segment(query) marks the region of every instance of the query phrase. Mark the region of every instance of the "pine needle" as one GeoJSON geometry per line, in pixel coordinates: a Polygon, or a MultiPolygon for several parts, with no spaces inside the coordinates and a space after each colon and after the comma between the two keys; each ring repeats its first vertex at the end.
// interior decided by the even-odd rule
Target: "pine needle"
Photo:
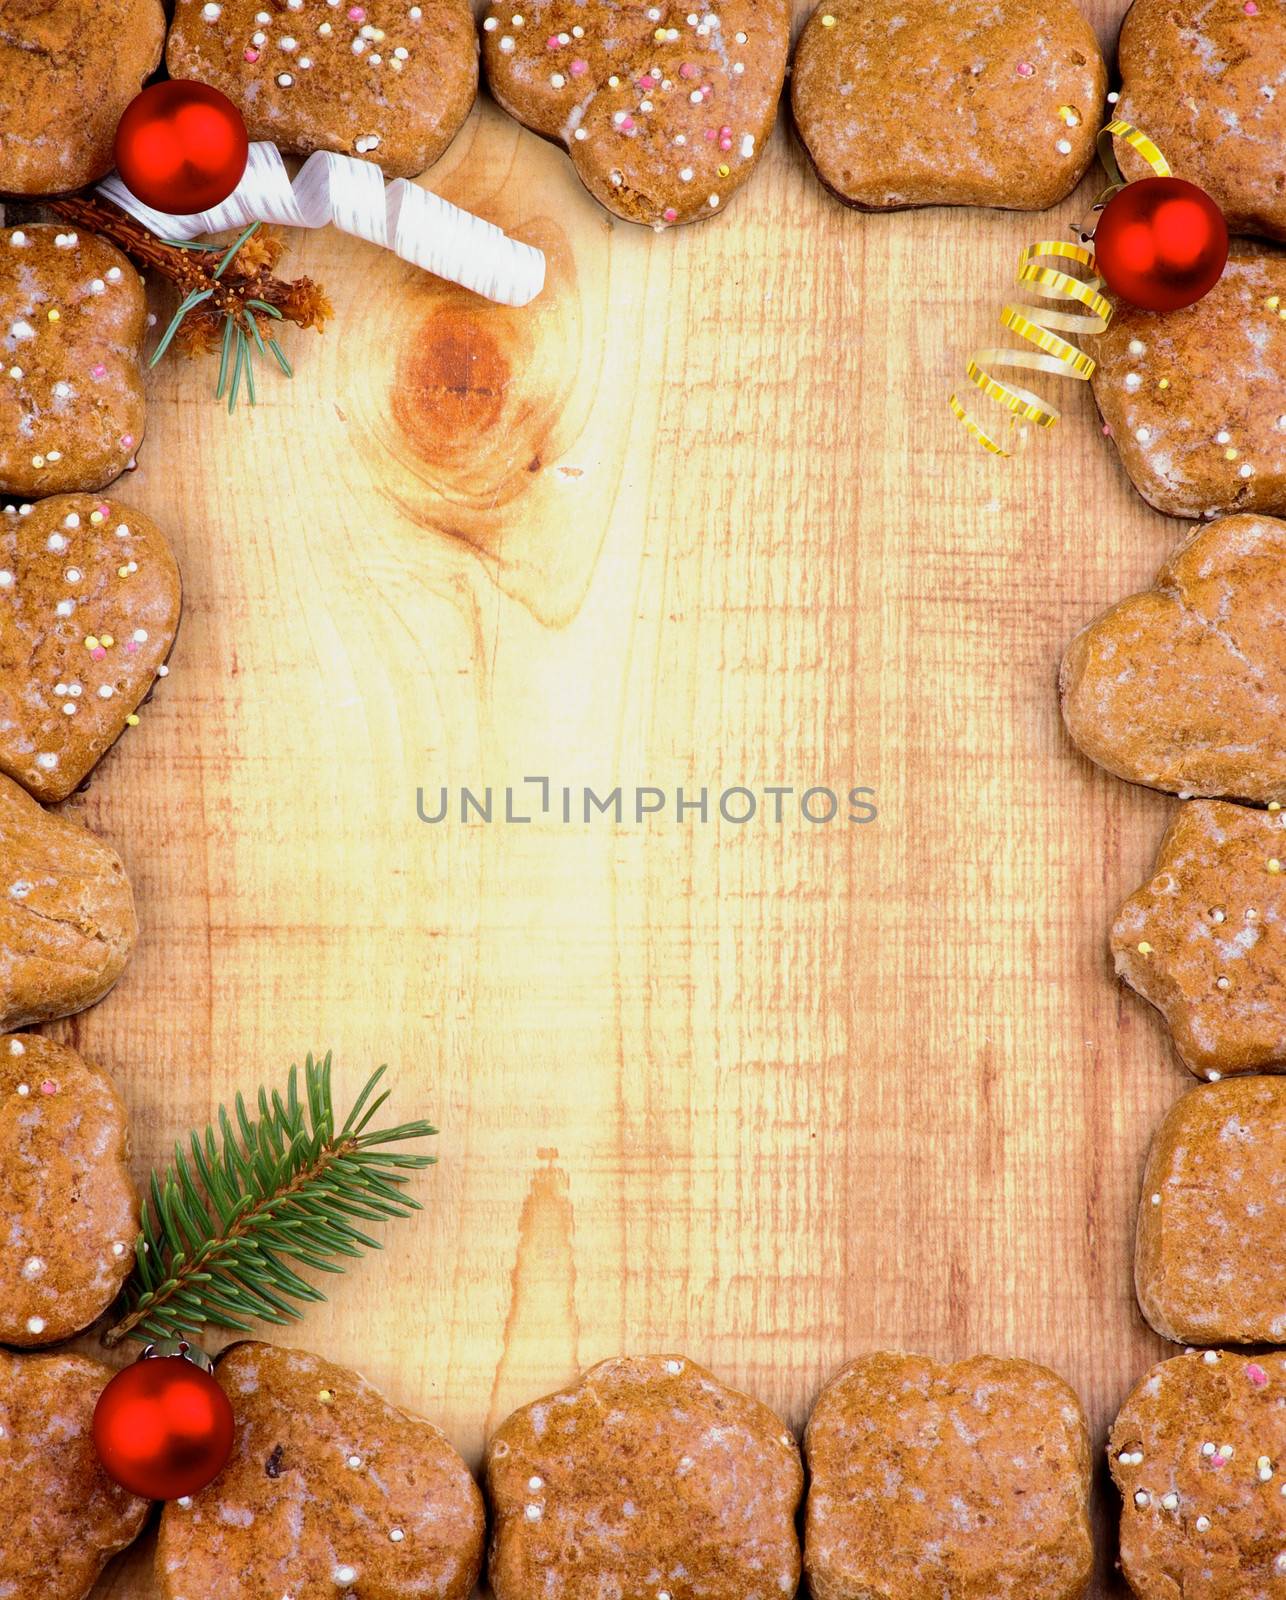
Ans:
{"type": "Polygon", "coordinates": [[[182,301],[148,362],[150,368],[155,367],[164,355],[178,332],[180,327],[190,311],[211,298],[214,292],[212,288],[201,291],[193,291],[182,301]]]}
{"type": "MultiPolygon", "coordinates": [[[[294,1270],[294,1265],[331,1273],[344,1271],[340,1258],[353,1259],[381,1244],[352,1223],[395,1220],[421,1208],[405,1190],[411,1172],[431,1166],[435,1157],[387,1148],[436,1134],[426,1120],[368,1132],[370,1120],[388,1093],[375,1094],[387,1068],[373,1073],[337,1132],[331,1089],[331,1055],[307,1057],[302,1075],[292,1064],[284,1094],[259,1089],[253,1116],[241,1095],[217,1113],[216,1122],[176,1146],[171,1166],[153,1175],[141,1222],[134,1272],[126,1288],[127,1314],[105,1335],[107,1344],[190,1337],[206,1325],[245,1333],[256,1319],[281,1326],[302,1316],[304,1306],[326,1297],[294,1270]]],[[[250,360],[250,344],[241,333],[234,358],[233,399],[242,363],[250,360]]]]}

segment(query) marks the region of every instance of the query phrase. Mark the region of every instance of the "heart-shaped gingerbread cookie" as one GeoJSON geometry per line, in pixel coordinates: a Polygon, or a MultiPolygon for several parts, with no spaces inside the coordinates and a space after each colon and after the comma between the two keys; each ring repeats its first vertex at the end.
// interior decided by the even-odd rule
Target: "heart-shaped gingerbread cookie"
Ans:
{"type": "Polygon", "coordinates": [[[1073,741],[1093,761],[1126,780],[1188,796],[1235,798],[1255,802],[1286,802],[1286,621],[1286,522],[1264,517],[1236,516],[1205,526],[1184,542],[1161,569],[1151,589],[1122,600],[1077,636],[1067,650],[1059,677],[1063,714],[1073,741]]]}
{"type": "Polygon", "coordinates": [[[136,1539],[146,1520],[150,1504],[111,1482],[100,1464],[92,1441],[91,1426],[95,1404],[113,1372],[103,1364],[72,1354],[33,1355],[0,1351],[0,1443],[5,1467],[0,1479],[0,1598],[16,1600],[83,1600],[109,1559],[136,1539]]]}
{"type": "Polygon", "coordinates": [[[125,1109],[110,1080],[68,1047],[35,1034],[0,1037],[0,1214],[6,1218],[6,1249],[0,1253],[0,1342],[32,1347],[67,1339],[92,1324],[115,1299],[132,1267],[140,1208],[128,1164],[128,1132],[125,1109]]]}
{"type": "Polygon", "coordinates": [[[229,1593],[229,1574],[237,1597],[360,1595],[361,1600],[398,1600],[413,1595],[458,1600],[472,1594],[481,1564],[485,1526],[482,1498],[466,1466],[437,1427],[393,1407],[360,1375],[305,1353],[249,1341],[230,1347],[217,1365],[218,1380],[232,1403],[237,1424],[232,1459],[209,1488],[188,1500],[167,1503],[161,1523],[156,1566],[159,1595],[168,1600],[229,1593]]]}
{"type": "Polygon", "coordinates": [[[320,150],[343,152],[379,165],[386,177],[416,177],[440,157],[473,107],[478,79],[478,44],[469,0],[426,0],[409,6],[404,0],[366,0],[357,6],[327,0],[224,0],[214,5],[198,0],[177,0],[165,55],[170,77],[196,79],[220,89],[242,110],[252,140],[275,142],[283,151],[303,155],[320,150]]]}
{"type": "Polygon", "coordinates": [[[483,55],[490,87],[499,104],[525,126],[566,149],[584,186],[613,215],[660,229],[716,216],[753,172],[773,128],[789,50],[790,8],[781,0],[729,0],[717,10],[643,0],[536,0],[520,9],[492,0],[483,19],[483,55]]]}
{"type": "Polygon", "coordinates": [[[181,604],[180,574],[166,540],[150,519],[112,499],[79,495],[54,497],[23,508],[8,508],[0,521],[0,768],[44,802],[57,802],[69,796],[116,741],[164,668],[178,627],[181,604]]]}
{"type": "Polygon", "coordinates": [[[137,922],[132,891],[119,855],[90,832],[64,816],[47,812],[18,785],[0,774],[0,1031],[70,1015],[99,1001],[123,973],[137,936],[137,922]]]}

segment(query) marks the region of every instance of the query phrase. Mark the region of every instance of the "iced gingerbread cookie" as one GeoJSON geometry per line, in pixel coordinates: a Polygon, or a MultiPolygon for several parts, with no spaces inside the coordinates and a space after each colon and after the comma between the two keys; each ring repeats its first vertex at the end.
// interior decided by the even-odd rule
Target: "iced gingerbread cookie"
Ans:
{"type": "MultiPolygon", "coordinates": [[[[1135,0],[1122,27],[1117,54],[1123,87],[1117,114],[1145,129],[1163,151],[1177,174],[1209,192],[1224,212],[1231,231],[1286,239],[1286,186],[1282,181],[1286,128],[1286,95],[1281,74],[1286,55],[1286,9],[1276,0],[1258,4],[1244,0],[1135,0]]],[[[1139,158],[1118,140],[1118,156],[1127,175],[1135,178],[1148,172],[1139,158]]]]}
{"type": "Polygon", "coordinates": [[[0,1600],[85,1600],[107,1561],[140,1534],[151,1507],[110,1481],[98,1462],[91,1435],[92,1415],[99,1395],[113,1372],[98,1362],[68,1354],[41,1355],[0,1352],[0,1515],[0,1600]]]}
{"type": "Polygon", "coordinates": [[[1106,333],[1089,342],[1097,367],[1091,379],[1095,400],[1135,489],[1158,511],[1178,517],[1210,517],[1237,512],[1286,515],[1286,255],[1237,246],[1216,288],[1192,307],[1159,315],[1120,304],[1106,333]]]}
{"type": "Polygon", "coordinates": [[[1255,802],[1286,801],[1286,521],[1237,515],[1195,530],[1162,567],[1152,588],[1121,601],[1073,639],[1061,664],[1060,687],[1063,715],[1072,740],[1090,759],[1128,781],[1189,796],[1235,798],[1255,802]]]}
{"type": "Polygon", "coordinates": [[[1213,1080],[1235,1074],[1286,1070],[1286,814],[1278,805],[1263,811],[1219,801],[1194,800],[1181,806],[1161,843],[1151,879],[1123,903],[1110,936],[1117,973],[1163,1014],[1181,1059],[1196,1075],[1213,1080]]]}
{"type": "Polygon", "coordinates": [[[104,177],[114,166],[113,141],[121,115],[160,61],[165,33],[165,18],[161,0],[3,0],[0,19],[0,194],[49,195],[72,191],[104,177]]]}
{"type": "Polygon", "coordinates": [[[368,159],[391,177],[415,177],[440,158],[470,111],[476,94],[478,45],[468,0],[369,0],[351,5],[345,0],[242,0],[177,0],[166,53],[170,76],[202,80],[224,92],[243,112],[251,140],[268,141],[295,155],[328,150],[368,159]]]}
{"type": "Polygon", "coordinates": [[[138,1199],[128,1167],[128,1132],[124,1107],[109,1079],[68,1048],[37,1035],[0,1036],[0,1214],[6,1219],[4,1252],[0,1252],[0,1343],[32,1347],[69,1338],[94,1322],[115,1299],[131,1269],[139,1223],[138,1199]]]}
{"type": "Polygon", "coordinates": [[[591,1369],[573,1386],[511,1415],[491,1440],[486,1453],[486,1479],[493,1515],[489,1579],[497,1600],[654,1600],[663,1595],[711,1600],[781,1600],[795,1594],[801,1569],[794,1518],[804,1483],[795,1439],[776,1416],[759,1402],[721,1385],[706,1371],[677,1356],[613,1359],[591,1369]]]}
{"type": "Polygon", "coordinates": [[[480,1494],[467,1468],[441,1432],[428,1422],[393,1407],[359,1374],[306,1353],[249,1341],[229,1348],[215,1370],[235,1412],[236,1434],[232,1458],[213,1484],[189,1500],[166,1503],[161,1523],[155,1566],[160,1600],[193,1600],[197,1596],[220,1596],[224,1600],[276,1600],[278,1596],[360,1596],[360,1600],[400,1600],[411,1595],[463,1600],[474,1592],[484,1546],[484,1511],[480,1494]]]}
{"type": "Polygon", "coordinates": [[[625,220],[660,228],[716,216],[753,171],[772,128],[784,78],[789,41],[790,10],[786,0],[729,0],[714,10],[641,0],[539,0],[519,11],[511,4],[491,4],[484,17],[484,57],[490,89],[502,106],[523,125],[566,148],[585,187],[608,211],[625,220]]]}
{"type": "Polygon", "coordinates": [[[1072,0],[960,0],[949,8],[930,0],[824,0],[804,27],[793,64],[791,91],[794,122],[821,181],[839,200],[862,209],[879,211],[933,205],[990,206],[1021,210],[1049,208],[1072,191],[1090,165],[1107,86],[1106,71],[1095,34],[1072,0]]]}
{"type": "Polygon", "coordinates": [[[165,666],[179,622],[181,595],[179,572],[167,542],[150,519],[116,501],[94,496],[60,496],[0,513],[0,769],[44,802],[59,802],[77,788],[122,733],[165,666]]]}
{"type": "Polygon", "coordinates": [[[1120,1545],[1121,1566],[1134,1594],[1145,1600],[1279,1600],[1286,1577],[1286,1499],[1281,1492],[1286,1472],[1286,1357],[1279,1353],[1255,1358],[1212,1350],[1179,1355],[1153,1368],[1126,1401],[1112,1429],[1108,1449],[1112,1475],[1123,1499],[1120,1545]]]}
{"type": "Polygon", "coordinates": [[[1171,1110],[1154,1136],[1145,1171],[1134,1267],[1138,1300],[1147,1320],[1160,1335],[1185,1344],[1281,1344],[1286,1338],[1286,1078],[1252,1076],[1199,1086],[1184,1096],[1171,1110]]]}
{"type": "Polygon", "coordinates": [[[0,494],[32,497],[103,488],[128,468],[143,434],[145,420],[141,352],[146,329],[146,307],[142,282],[126,258],[102,238],[46,224],[0,230],[0,494]]]}
{"type": "Polygon", "coordinates": [[[973,1600],[1071,1600],[1084,1594],[1092,1571],[1092,1550],[1088,1514],[1090,1455],[1087,1423],[1075,1393],[1051,1371],[1025,1361],[979,1356],[946,1366],[920,1356],[881,1352],[855,1360],[826,1385],[808,1424],[805,1445],[811,1480],[806,1516],[805,1567],[813,1600],[925,1600],[928,1596],[973,1600]]]}
{"type": "Polygon", "coordinates": [[[132,891],[119,855],[78,823],[46,811],[9,778],[0,775],[0,1029],[11,1029],[76,1013],[103,998],[122,974],[138,934],[132,891]]]}

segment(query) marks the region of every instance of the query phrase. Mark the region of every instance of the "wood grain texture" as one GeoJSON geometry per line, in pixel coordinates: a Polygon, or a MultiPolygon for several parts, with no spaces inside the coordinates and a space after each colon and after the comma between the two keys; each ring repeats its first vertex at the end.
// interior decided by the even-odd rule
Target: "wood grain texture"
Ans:
{"type": "MultiPolygon", "coordinates": [[[[888,1344],[950,1357],[982,1349],[1048,1361],[1081,1391],[1100,1445],[1121,1398],[1163,1348],[1138,1317],[1130,1280],[1136,1189],[1151,1130],[1188,1081],[1144,1007],[1113,983],[1105,947],[1110,913],[1147,867],[1170,803],[1094,772],[1065,741],[1055,699],[1056,663],[1072,630],[1151,575],[1183,531],[1135,497],[1097,426],[1088,394],[1058,381],[1068,418],[1022,460],[999,464],[970,445],[944,406],[970,345],[988,339],[1020,245],[1084,214],[1094,183],[1048,217],[941,211],[862,217],[827,197],[783,125],[726,218],[660,236],[612,222],[583,194],[565,158],[482,103],[430,182],[550,252],[550,289],[529,312],[493,309],[333,234],[298,238],[292,261],[329,285],[339,314],[326,338],[295,337],[296,383],[264,381],[259,409],[228,420],[209,398],[211,370],[168,361],[154,381],[142,468],[120,490],[170,530],[184,573],[188,608],[169,682],[73,810],[123,850],[137,890],[144,935],[126,980],[98,1009],[55,1030],[113,1071],[131,1107],[140,1178],[189,1125],[311,1046],[335,1047],[347,1086],[380,1059],[395,1063],[398,1111],[438,1118],[442,1164],[421,1186],[427,1209],[285,1338],[361,1368],[393,1398],[438,1420],[472,1462],[506,1411],[620,1350],[683,1349],[802,1425],[822,1380],[848,1356],[888,1344]],[[422,825],[415,788],[516,783],[531,773],[574,785],[874,784],[881,817],[871,826],[590,823],[422,825]]],[[[99,1600],[153,1600],[146,1544],[104,1579],[99,1600]]],[[[1100,1483],[1100,1596],[1116,1595],[1108,1497],[1100,1483]]],[[[1093,18],[1110,46],[1122,6],[1098,0],[1093,18]]]]}

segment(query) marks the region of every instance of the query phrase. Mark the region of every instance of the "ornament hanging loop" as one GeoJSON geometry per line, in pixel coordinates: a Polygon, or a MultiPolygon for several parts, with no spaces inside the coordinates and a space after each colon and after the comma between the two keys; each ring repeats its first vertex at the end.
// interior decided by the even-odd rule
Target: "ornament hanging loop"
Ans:
{"type": "Polygon", "coordinates": [[[1148,135],[1131,123],[1123,119],[1114,119],[1099,131],[1096,142],[1098,156],[1109,178],[1110,188],[1106,193],[1105,198],[1125,186],[1126,182],[1117,159],[1114,140],[1118,137],[1139,153],[1157,177],[1169,177],[1173,175],[1172,168],[1159,148],[1148,135]]]}
{"type": "Polygon", "coordinates": [[[181,1358],[209,1374],[214,1372],[214,1363],[210,1356],[201,1348],[192,1344],[185,1338],[149,1342],[143,1349],[137,1360],[181,1358]]]}
{"type": "Polygon", "coordinates": [[[1096,139],[1097,155],[1108,177],[1108,184],[1093,203],[1089,219],[1073,231],[1082,243],[1089,244],[1094,236],[1097,216],[1114,196],[1128,184],[1117,159],[1115,140],[1119,137],[1139,154],[1157,177],[1172,177],[1172,168],[1159,148],[1148,135],[1125,119],[1115,119],[1099,130],[1096,139]]]}

